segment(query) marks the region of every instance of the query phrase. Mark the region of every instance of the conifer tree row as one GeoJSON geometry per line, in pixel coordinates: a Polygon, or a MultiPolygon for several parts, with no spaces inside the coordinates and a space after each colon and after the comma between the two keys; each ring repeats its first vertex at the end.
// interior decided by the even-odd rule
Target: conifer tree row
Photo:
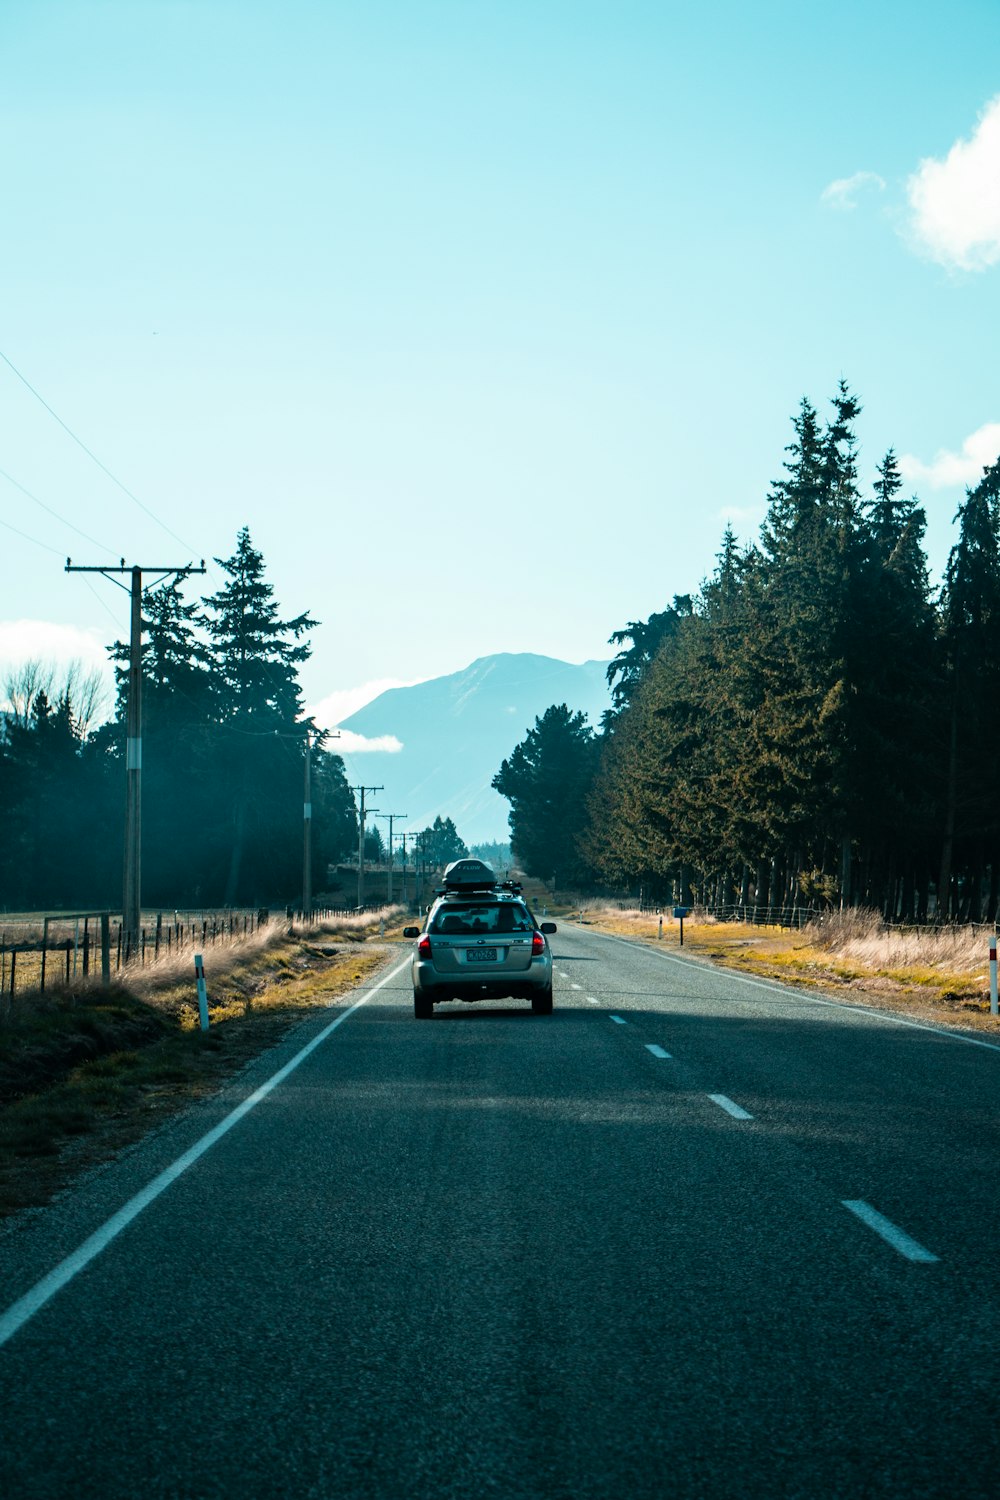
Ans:
{"type": "MultiPolygon", "coordinates": [[[[794,416],[783,471],[771,488],[758,542],[744,551],[727,529],[713,571],[696,596],[681,596],[646,622],[632,622],[610,638],[619,650],[608,671],[613,706],[604,719],[575,848],[590,882],[720,905],[866,904],[896,919],[993,919],[1000,899],[1000,822],[991,777],[1000,719],[1000,461],[986,470],[958,510],[958,535],[939,597],[932,596],[924,547],[926,517],[917,499],[906,497],[895,453],[887,451],[868,495],[860,489],[855,423],[861,406],[842,382],[825,421],[807,399],[794,416]]],[[[511,825],[516,851],[530,853],[529,872],[543,874],[547,861],[518,830],[537,821],[532,797],[516,802],[510,772],[533,743],[529,734],[493,783],[512,799],[511,825]]]]}
{"type": "MultiPolygon", "coordinates": [[[[316,622],[306,613],[283,619],[266,578],[263,558],[244,527],[231,557],[215,560],[223,575],[222,587],[201,602],[185,602],[176,579],[145,592],[142,665],[144,734],[143,858],[145,904],[168,906],[264,904],[295,899],[301,885],[303,760],[310,735],[313,891],[325,889],[327,863],[349,856],[357,847],[357,815],[341,757],[331,753],[303,709],[298,669],[311,653],[306,635],[316,622]]],[[[118,699],[116,717],[91,733],[92,687],[73,678],[50,703],[51,680],[7,686],[15,710],[0,720],[0,810],[9,836],[0,844],[0,907],[116,907],[121,897],[122,805],[127,646],[117,641],[109,650],[117,665],[118,699]]]]}

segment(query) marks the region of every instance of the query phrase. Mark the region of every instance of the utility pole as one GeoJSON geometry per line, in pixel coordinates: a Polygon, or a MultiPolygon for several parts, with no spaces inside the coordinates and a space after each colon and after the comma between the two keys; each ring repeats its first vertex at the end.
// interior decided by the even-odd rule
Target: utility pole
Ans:
{"type": "MultiPolygon", "coordinates": [[[[376,792],[385,788],[381,786],[362,786],[351,788],[360,794],[359,829],[358,880],[358,895],[357,904],[360,909],[364,903],[364,850],[366,813],[365,800],[365,792],[376,792]]],[[[375,813],[377,809],[368,808],[368,812],[375,813]]]]}
{"type": "MultiPolygon", "coordinates": [[[[302,907],[304,919],[312,916],[311,838],[312,818],[311,787],[311,754],[313,729],[307,724],[305,734],[304,787],[303,798],[303,886],[302,907]]],[[[333,738],[340,738],[340,730],[326,733],[333,738]]],[[[318,731],[318,738],[322,738],[324,731],[318,731]]]]}
{"type": "Polygon", "coordinates": [[[130,957],[138,949],[141,918],[141,782],[142,736],[141,695],[142,571],[161,575],[157,582],[174,573],[180,580],[190,574],[205,574],[204,559],[197,568],[192,564],[177,567],[127,566],[123,557],[119,566],[76,566],[67,558],[65,572],[100,573],[125,589],[113,575],[131,573],[131,618],[127,705],[126,763],[126,808],[124,850],[122,944],[124,959],[130,957]]]}
{"type": "Polygon", "coordinates": [[[408,814],[399,812],[382,815],[383,820],[387,820],[389,824],[387,893],[387,903],[392,904],[393,844],[393,824],[395,819],[407,818],[408,814]]]}
{"type": "Polygon", "coordinates": [[[424,853],[424,847],[423,832],[414,834],[414,899],[419,912],[421,896],[421,858],[424,853]]]}
{"type": "Polygon", "coordinates": [[[405,904],[406,898],[407,874],[407,857],[406,842],[408,834],[405,829],[401,834],[402,852],[402,884],[401,899],[405,904]]]}
{"type": "Polygon", "coordinates": [[[311,871],[311,839],[312,817],[311,792],[311,737],[310,730],[307,726],[305,737],[303,806],[303,919],[308,922],[312,909],[311,871]]]}

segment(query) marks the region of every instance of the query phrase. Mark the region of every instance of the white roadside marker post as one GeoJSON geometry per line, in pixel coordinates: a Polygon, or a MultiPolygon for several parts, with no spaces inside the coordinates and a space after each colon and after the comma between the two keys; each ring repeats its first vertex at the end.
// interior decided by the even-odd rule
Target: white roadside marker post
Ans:
{"type": "Polygon", "coordinates": [[[207,1031],[209,1027],[209,1021],[207,999],[207,992],[203,960],[203,956],[197,953],[194,957],[200,1024],[202,1031],[207,1031]]]}
{"type": "Polygon", "coordinates": [[[658,935],[657,933],[658,940],[662,940],[663,932],[663,919],[661,914],[658,921],[658,935]]]}
{"type": "Polygon", "coordinates": [[[998,981],[997,958],[997,935],[995,934],[990,938],[989,959],[990,983],[990,1012],[995,1018],[998,1014],[998,981]]]}

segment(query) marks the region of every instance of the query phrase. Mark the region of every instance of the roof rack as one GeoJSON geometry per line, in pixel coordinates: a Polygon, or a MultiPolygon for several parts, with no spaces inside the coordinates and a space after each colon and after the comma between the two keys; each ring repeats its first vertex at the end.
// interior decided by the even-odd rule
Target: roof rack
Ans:
{"type": "Polygon", "coordinates": [[[496,882],[479,884],[460,885],[448,884],[437,887],[433,893],[437,896],[451,896],[461,898],[473,896],[479,896],[496,895],[498,888],[496,882]]]}

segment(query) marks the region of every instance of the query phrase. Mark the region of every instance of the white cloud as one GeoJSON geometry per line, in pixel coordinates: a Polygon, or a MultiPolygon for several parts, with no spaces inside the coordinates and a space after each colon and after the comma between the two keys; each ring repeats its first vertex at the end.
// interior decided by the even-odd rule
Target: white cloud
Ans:
{"type": "Polygon", "coordinates": [[[396,737],[392,735],[369,737],[346,730],[340,730],[338,738],[331,738],[327,743],[327,747],[332,754],[349,754],[375,752],[394,754],[403,750],[403,743],[396,737]]]}
{"type": "Polygon", "coordinates": [[[0,667],[17,666],[29,660],[37,660],[46,665],[51,664],[64,668],[75,662],[80,662],[86,670],[97,669],[110,680],[112,676],[102,632],[37,620],[22,619],[11,621],[0,621],[0,667]]]}
{"type": "Polygon", "coordinates": [[[984,108],[971,138],[957,141],[943,160],[925,158],[908,181],[907,190],[912,213],[911,232],[918,249],[940,264],[956,269],[982,270],[1000,261],[1000,94],[984,108]]]}
{"type": "Polygon", "coordinates": [[[964,440],[961,453],[940,449],[932,461],[927,465],[912,455],[904,454],[898,460],[899,470],[905,479],[936,489],[974,484],[980,479],[983,469],[995,462],[1000,454],[1000,422],[985,424],[964,440]]]}
{"type": "Polygon", "coordinates": [[[414,685],[423,679],[408,679],[383,678],[372,680],[357,687],[333,691],[308,710],[320,726],[330,728],[338,725],[387,690],[414,685]]]}
{"type": "Polygon", "coordinates": [[[835,180],[828,184],[821,194],[821,201],[838,210],[847,211],[856,209],[858,195],[870,188],[884,191],[886,184],[883,178],[875,172],[862,170],[849,177],[835,180]]]}

